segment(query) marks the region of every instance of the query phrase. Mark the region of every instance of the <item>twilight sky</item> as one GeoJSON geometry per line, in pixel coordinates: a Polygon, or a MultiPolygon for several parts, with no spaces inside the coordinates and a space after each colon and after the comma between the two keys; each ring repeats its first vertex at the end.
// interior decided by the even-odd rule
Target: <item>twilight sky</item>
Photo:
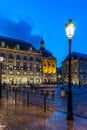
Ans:
{"type": "Polygon", "coordinates": [[[40,45],[40,40],[43,38],[45,42],[45,48],[52,52],[52,53],[57,59],[57,66],[60,67],[62,62],[68,53],[68,41],[66,37],[65,30],[65,25],[68,21],[68,19],[72,19],[76,26],[75,34],[72,43],[72,51],[74,51],[87,54],[87,8],[87,4],[86,0],[80,1],[82,0],[0,0],[0,34],[1,36],[5,36],[13,38],[15,38],[27,41],[32,43],[36,49],[39,49],[40,45]]]}

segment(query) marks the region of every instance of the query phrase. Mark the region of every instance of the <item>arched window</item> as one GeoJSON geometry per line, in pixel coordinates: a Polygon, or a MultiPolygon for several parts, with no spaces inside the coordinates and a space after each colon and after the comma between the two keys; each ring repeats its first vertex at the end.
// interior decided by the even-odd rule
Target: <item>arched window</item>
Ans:
{"type": "Polygon", "coordinates": [[[20,67],[20,62],[16,62],[16,68],[19,69],[20,67]]]}
{"type": "Polygon", "coordinates": [[[1,47],[5,47],[5,42],[3,42],[5,41],[1,42],[1,47]]]}
{"type": "Polygon", "coordinates": [[[10,59],[14,59],[14,56],[11,54],[9,54],[8,58],[10,59]]]}
{"type": "Polygon", "coordinates": [[[25,61],[23,64],[23,70],[27,70],[27,63],[25,61]]]}
{"type": "Polygon", "coordinates": [[[31,47],[29,47],[29,50],[32,51],[34,49],[31,47]]]}
{"type": "Polygon", "coordinates": [[[36,71],[40,71],[40,69],[39,64],[36,64],[36,71]]]}
{"type": "Polygon", "coordinates": [[[24,55],[23,60],[27,60],[27,57],[25,56],[24,55]]]}
{"type": "Polygon", "coordinates": [[[47,66],[46,63],[43,63],[43,66],[47,66]]]}
{"type": "Polygon", "coordinates": [[[33,57],[30,57],[30,61],[33,61],[33,57]]]}
{"type": "Polygon", "coordinates": [[[52,64],[52,67],[55,67],[55,64],[52,64]]]}
{"type": "Polygon", "coordinates": [[[33,63],[30,63],[30,71],[33,71],[33,63]]]}
{"type": "Polygon", "coordinates": [[[9,62],[8,66],[9,66],[10,69],[13,69],[13,62],[9,62]]]}
{"type": "Polygon", "coordinates": [[[16,60],[20,60],[21,59],[19,55],[17,55],[16,58],[16,60]]]}
{"type": "Polygon", "coordinates": [[[1,53],[0,56],[1,56],[5,58],[5,53],[1,53]]]}
{"type": "Polygon", "coordinates": [[[16,50],[17,48],[19,51],[20,47],[18,43],[16,46],[16,50]]]}
{"type": "Polygon", "coordinates": [[[40,62],[40,60],[37,56],[36,58],[36,62],[40,62]]]}

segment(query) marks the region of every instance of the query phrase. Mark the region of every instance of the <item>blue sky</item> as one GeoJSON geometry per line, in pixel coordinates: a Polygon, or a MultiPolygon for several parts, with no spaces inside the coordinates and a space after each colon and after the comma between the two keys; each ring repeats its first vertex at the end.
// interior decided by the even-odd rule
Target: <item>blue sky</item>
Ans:
{"type": "Polygon", "coordinates": [[[72,18],[73,22],[76,24],[76,28],[74,37],[72,43],[72,51],[76,51],[78,52],[87,54],[87,28],[87,14],[86,16],[87,8],[87,4],[86,0],[81,1],[81,0],[34,0],[0,0],[0,35],[3,36],[11,37],[24,40],[30,42],[38,49],[39,49],[40,45],[40,40],[43,38],[45,42],[45,48],[52,52],[52,53],[57,59],[57,66],[60,67],[62,62],[68,53],[68,41],[66,37],[65,30],[65,25],[68,21],[68,19],[72,18]]]}

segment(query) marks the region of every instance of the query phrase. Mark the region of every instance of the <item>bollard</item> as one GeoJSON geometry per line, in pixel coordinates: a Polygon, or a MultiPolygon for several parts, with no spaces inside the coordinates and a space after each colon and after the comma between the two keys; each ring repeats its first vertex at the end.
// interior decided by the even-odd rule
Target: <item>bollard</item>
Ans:
{"type": "Polygon", "coordinates": [[[29,92],[27,92],[27,106],[29,106],[29,92]]]}
{"type": "Polygon", "coordinates": [[[7,102],[8,100],[8,86],[7,89],[6,94],[7,102]]]}
{"type": "Polygon", "coordinates": [[[16,106],[17,96],[17,91],[15,87],[15,104],[16,106]]]}
{"type": "Polygon", "coordinates": [[[37,93],[36,92],[36,88],[33,88],[32,91],[33,94],[37,93]]]}
{"type": "Polygon", "coordinates": [[[52,90],[52,96],[55,96],[55,90],[52,90]]]}
{"type": "Polygon", "coordinates": [[[61,97],[64,98],[65,98],[66,95],[65,92],[64,88],[62,86],[61,91],[61,97]]]}
{"type": "Polygon", "coordinates": [[[40,94],[42,95],[43,94],[43,90],[40,90],[40,94]]]}
{"type": "Polygon", "coordinates": [[[44,92],[44,112],[46,112],[46,94],[44,92]]]}

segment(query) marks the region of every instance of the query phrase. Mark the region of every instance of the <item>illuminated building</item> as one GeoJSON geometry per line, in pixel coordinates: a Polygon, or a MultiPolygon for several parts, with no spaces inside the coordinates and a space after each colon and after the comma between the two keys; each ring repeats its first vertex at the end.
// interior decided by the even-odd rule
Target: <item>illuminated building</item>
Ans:
{"type": "Polygon", "coordinates": [[[43,82],[46,83],[56,83],[56,59],[57,58],[53,57],[52,53],[49,52],[49,51],[45,49],[44,44],[44,40],[42,39],[40,43],[40,47],[41,46],[39,50],[40,53],[41,51],[42,55],[42,66],[43,78],[43,82]]]}
{"type": "Polygon", "coordinates": [[[57,69],[57,74],[56,72],[57,80],[57,84],[63,83],[62,76],[62,67],[58,68],[57,69]]]}
{"type": "MultiPolygon", "coordinates": [[[[43,70],[45,71],[43,64],[44,60],[44,57],[42,53],[34,48],[32,45],[33,44],[28,43],[24,41],[13,39],[12,38],[0,37],[0,56],[4,57],[3,65],[2,70],[2,82],[4,82],[8,84],[23,84],[36,83],[40,84],[43,83],[44,78],[43,77],[43,70]]],[[[52,73],[53,75],[53,72],[52,73]]]]}
{"type": "MultiPolygon", "coordinates": [[[[72,83],[75,84],[79,84],[79,82],[82,84],[87,84],[87,55],[85,54],[78,53],[76,52],[72,52],[71,55],[71,71],[72,77],[71,75],[72,79],[72,83]]],[[[63,81],[66,83],[68,83],[68,55],[62,63],[62,73],[63,81]]]]}

